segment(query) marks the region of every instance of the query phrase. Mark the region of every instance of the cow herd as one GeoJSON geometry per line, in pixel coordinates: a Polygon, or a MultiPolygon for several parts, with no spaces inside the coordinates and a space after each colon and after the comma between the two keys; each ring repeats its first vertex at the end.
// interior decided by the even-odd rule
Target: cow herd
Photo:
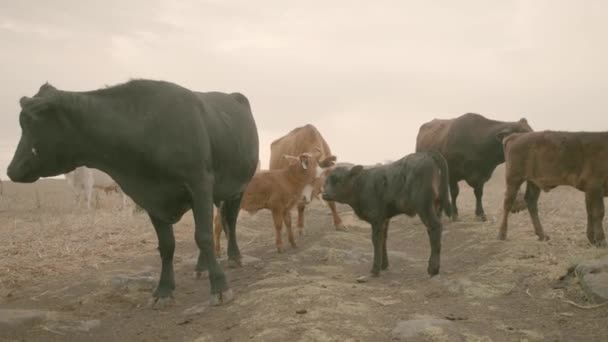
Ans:
{"type": "Polygon", "coordinates": [[[226,234],[229,266],[241,266],[241,256],[236,237],[237,218],[241,209],[252,213],[267,208],[272,214],[277,252],[284,252],[282,228],[286,229],[289,246],[297,248],[296,235],[292,229],[291,210],[297,208],[297,236],[303,234],[305,206],[320,196],[330,209],[336,230],[347,230],[336,209],[336,202],[350,205],[357,216],[371,225],[373,250],[372,276],[377,276],[389,266],[386,244],[390,219],[399,214],[419,217],[427,230],[431,250],[427,272],[431,275],[439,274],[442,231],[442,213],[457,221],[459,181],[463,180],[473,188],[476,200],[475,213],[479,220],[487,221],[482,199],[484,185],[499,164],[505,163],[505,196],[498,238],[505,240],[509,213],[527,208],[536,234],[540,240],[547,240],[538,215],[539,194],[561,185],[572,186],[584,192],[588,217],[587,234],[589,242],[598,247],[607,246],[602,224],[604,213],[603,197],[608,193],[608,133],[534,131],[525,118],[512,122],[495,121],[478,114],[468,113],[453,119],[435,119],[421,125],[416,142],[416,151],[390,163],[368,166],[338,163],[325,140],[313,125],[298,127],[271,143],[270,169],[260,170],[258,129],[247,98],[240,93],[194,92],[171,82],[140,80],[87,92],[63,91],[45,83],[34,96],[21,98],[20,125],[23,132],[7,173],[13,182],[33,183],[40,178],[65,174],[69,183],[84,191],[89,206],[93,187],[112,188],[128,197],[147,212],[157,234],[161,263],[160,281],[152,296],[157,306],[169,302],[175,287],[173,260],[175,245],[173,226],[191,208],[195,223],[195,240],[199,249],[196,273],[209,272],[211,305],[220,305],[234,298],[227,280],[216,258],[221,252],[220,244],[222,231],[226,234]],[[526,186],[523,200],[516,195],[524,182],[526,186]]]}

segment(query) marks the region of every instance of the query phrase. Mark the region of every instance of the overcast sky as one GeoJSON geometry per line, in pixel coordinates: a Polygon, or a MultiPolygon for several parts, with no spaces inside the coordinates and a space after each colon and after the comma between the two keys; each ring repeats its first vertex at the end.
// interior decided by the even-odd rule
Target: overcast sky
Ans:
{"type": "Polygon", "coordinates": [[[6,180],[5,171],[20,136],[18,99],[23,95],[32,96],[46,80],[60,89],[83,91],[127,81],[130,77],[168,80],[197,91],[242,92],[249,98],[259,130],[262,165],[267,169],[270,142],[297,126],[312,122],[321,132],[339,160],[364,164],[399,158],[414,151],[416,132],[422,123],[435,118],[448,118],[474,111],[495,119],[513,121],[525,116],[534,129],[585,130],[607,130],[608,86],[608,2],[602,0],[576,1],[368,1],[338,0],[330,1],[128,0],[83,1],[79,0],[17,1],[0,0],[0,176],[6,180]]]}

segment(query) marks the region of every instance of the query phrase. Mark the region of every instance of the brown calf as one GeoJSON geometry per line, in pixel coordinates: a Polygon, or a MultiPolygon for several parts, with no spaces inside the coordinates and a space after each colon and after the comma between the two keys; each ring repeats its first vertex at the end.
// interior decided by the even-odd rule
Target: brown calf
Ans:
{"type": "MultiPolygon", "coordinates": [[[[286,166],[286,160],[281,156],[286,155],[298,155],[307,151],[313,151],[317,150],[321,152],[319,159],[322,160],[332,157],[330,147],[315,126],[309,124],[296,128],[271,143],[271,150],[269,170],[280,169],[286,166]]],[[[312,192],[312,198],[318,198],[322,191],[322,187],[325,180],[326,172],[321,177],[317,178],[313,184],[307,188],[307,192],[312,192]]],[[[346,228],[337,212],[336,205],[332,200],[326,202],[331,211],[336,230],[345,230],[346,228]]],[[[297,225],[299,229],[299,233],[302,234],[304,223],[304,212],[307,202],[300,202],[298,205],[298,214],[297,225]]]]}
{"type": "Polygon", "coordinates": [[[608,195],[608,132],[564,132],[545,131],[532,133],[512,134],[503,140],[506,162],[505,167],[506,187],[503,216],[498,236],[500,240],[506,239],[507,233],[508,216],[520,185],[525,181],[527,182],[526,191],[524,196],[536,234],[541,241],[550,239],[544,232],[539,219],[537,205],[541,190],[547,192],[560,185],[569,185],[585,193],[587,216],[587,236],[590,243],[599,247],[606,247],[606,241],[602,225],[602,220],[604,216],[604,205],[603,198],[608,195]]]}
{"type": "MultiPolygon", "coordinates": [[[[332,165],[331,161],[324,160],[320,164],[317,160],[319,152],[311,153],[306,152],[296,157],[285,155],[284,158],[290,162],[286,167],[276,170],[260,171],[253,176],[243,195],[240,208],[252,214],[262,209],[269,209],[272,213],[275,230],[275,238],[276,248],[279,253],[283,253],[282,236],[282,227],[284,222],[287,230],[289,242],[293,248],[297,247],[294,237],[291,224],[291,209],[300,202],[305,187],[319,177],[324,170],[322,166],[332,165]]],[[[221,216],[219,212],[214,221],[215,254],[220,255],[220,239],[222,228],[221,216]]],[[[310,201],[310,194],[307,194],[307,201],[310,201]]]]}

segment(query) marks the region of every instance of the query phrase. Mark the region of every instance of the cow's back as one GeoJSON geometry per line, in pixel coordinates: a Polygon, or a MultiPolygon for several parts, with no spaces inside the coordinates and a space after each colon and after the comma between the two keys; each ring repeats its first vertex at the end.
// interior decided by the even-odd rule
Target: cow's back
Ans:
{"type": "Polygon", "coordinates": [[[284,136],[276,140],[271,143],[271,152],[269,170],[284,168],[289,163],[282,157],[285,155],[289,155],[296,156],[308,152],[315,152],[315,148],[321,151],[320,161],[328,157],[331,155],[331,151],[327,143],[315,126],[308,124],[304,126],[295,128],[284,136]]]}
{"type": "Polygon", "coordinates": [[[503,140],[505,153],[507,177],[511,177],[530,180],[536,184],[542,189],[547,190],[560,185],[569,185],[584,191],[589,184],[603,184],[608,191],[608,133],[600,132],[569,132],[541,131],[536,132],[512,134],[503,140]]]}
{"type": "Polygon", "coordinates": [[[431,150],[442,152],[451,125],[454,120],[452,119],[434,119],[423,124],[419,129],[416,141],[416,152],[431,150]]]}

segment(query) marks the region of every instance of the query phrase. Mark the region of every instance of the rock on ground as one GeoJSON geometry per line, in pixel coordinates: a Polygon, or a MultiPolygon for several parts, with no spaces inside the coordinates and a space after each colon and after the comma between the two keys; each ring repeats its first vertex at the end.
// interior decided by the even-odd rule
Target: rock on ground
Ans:
{"type": "Polygon", "coordinates": [[[590,301],[599,304],[608,301],[608,256],[606,256],[601,258],[582,262],[576,266],[575,271],[583,290],[590,301]]]}
{"type": "Polygon", "coordinates": [[[455,327],[455,323],[448,320],[429,316],[409,320],[399,321],[396,326],[392,331],[392,337],[393,341],[411,341],[416,337],[432,341],[441,341],[452,342],[463,341],[462,335],[459,333],[459,329],[455,327]]]}

